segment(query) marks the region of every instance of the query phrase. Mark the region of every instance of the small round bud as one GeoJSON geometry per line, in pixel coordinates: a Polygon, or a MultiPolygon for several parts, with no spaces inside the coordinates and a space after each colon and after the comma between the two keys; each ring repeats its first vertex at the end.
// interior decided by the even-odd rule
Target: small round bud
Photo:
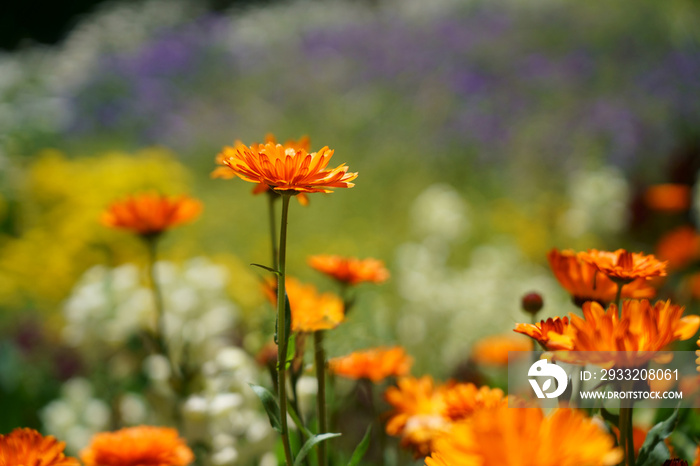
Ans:
{"type": "Polygon", "coordinates": [[[527,294],[522,297],[521,304],[523,310],[528,313],[534,315],[538,313],[542,309],[543,305],[543,298],[539,293],[533,292],[527,294]]]}

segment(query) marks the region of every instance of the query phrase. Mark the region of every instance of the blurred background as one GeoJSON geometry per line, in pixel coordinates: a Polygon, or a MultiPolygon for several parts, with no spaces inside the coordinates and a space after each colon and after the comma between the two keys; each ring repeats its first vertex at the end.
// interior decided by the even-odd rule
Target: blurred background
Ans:
{"type": "MultiPolygon", "coordinates": [[[[113,200],[150,188],[169,194],[187,193],[204,201],[202,218],[167,235],[161,252],[174,290],[187,288],[183,322],[224,305],[232,319],[224,319],[227,344],[249,363],[271,335],[274,315],[259,289],[262,273],[248,264],[270,262],[266,201],[241,180],[210,180],[216,153],[236,140],[249,144],[272,132],[280,142],[309,135],[313,150],[327,145],[336,151],[330,165],[344,163],[359,174],[355,188],[310,196],[310,205],[291,204],[288,272],[327,291],[335,285],[305,265],[311,253],[381,258],[393,275],[385,285],[359,288],[354,313],[327,340],[331,357],[374,345],[401,344],[417,359],[412,372],[444,378],[474,371],[468,358],[473,344],[485,336],[507,333],[523,318],[519,297],[533,290],[545,296],[545,315],[564,315],[576,309],[550,272],[545,254],[552,248],[629,249],[673,257],[676,274],[664,293],[687,298],[689,312],[697,312],[700,284],[697,277],[700,149],[700,10],[693,0],[610,2],[603,6],[577,1],[457,0],[208,1],[148,0],[56,4],[40,14],[18,4],[2,14],[0,64],[0,413],[0,433],[20,425],[73,432],[72,445],[79,446],[91,432],[126,419],[143,422],[150,408],[138,391],[158,370],[115,355],[114,345],[128,344],[140,312],[149,307],[138,272],[146,264],[142,245],[125,233],[109,231],[99,223],[100,212],[113,200]],[[122,388],[134,395],[125,401],[104,394],[114,376],[135,373],[122,388]],[[682,227],[692,245],[657,251],[663,236],[682,227]],[[87,420],[78,419],[76,400],[95,399],[87,420]],[[680,188],[676,197],[649,188],[669,184],[680,188]]],[[[226,451],[216,464],[238,464],[226,451]]]]}

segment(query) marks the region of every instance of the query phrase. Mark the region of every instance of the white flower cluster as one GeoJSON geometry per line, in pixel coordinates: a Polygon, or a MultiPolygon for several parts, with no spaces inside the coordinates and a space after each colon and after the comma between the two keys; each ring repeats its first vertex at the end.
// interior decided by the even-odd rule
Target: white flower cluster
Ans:
{"type": "MultiPolygon", "coordinates": [[[[238,312],[235,306],[226,295],[227,270],[203,258],[197,258],[189,261],[181,267],[169,262],[157,262],[155,269],[155,275],[164,300],[164,322],[167,342],[172,357],[178,360],[186,347],[189,362],[203,362],[211,357],[216,349],[223,344],[222,340],[235,323],[238,312]]],[[[68,344],[85,349],[106,346],[114,348],[123,347],[126,342],[141,331],[154,328],[156,316],[153,294],[143,282],[144,271],[129,264],[112,269],[101,266],[94,267],[85,273],[64,306],[65,325],[62,336],[68,344]]]]}
{"type": "Polygon", "coordinates": [[[410,350],[433,345],[442,359],[443,367],[453,367],[465,359],[473,342],[481,337],[508,329],[524,318],[520,301],[523,295],[532,291],[540,292],[547,300],[543,316],[547,309],[566,310],[566,297],[549,270],[526,259],[510,238],[500,238],[474,249],[465,268],[450,265],[452,246],[470,223],[467,203],[455,190],[444,185],[430,187],[418,196],[413,208],[416,230],[421,236],[421,241],[402,244],[397,251],[396,278],[403,303],[398,323],[399,341],[410,350]]]}
{"type": "Polygon", "coordinates": [[[572,237],[579,237],[586,233],[591,233],[599,235],[607,235],[620,232],[627,224],[629,212],[630,188],[623,174],[614,167],[605,167],[592,171],[578,171],[573,173],[567,185],[570,202],[570,208],[562,218],[560,228],[572,237]]]}
{"type": "Polygon", "coordinates": [[[66,442],[66,448],[69,454],[75,454],[87,445],[93,435],[108,428],[111,418],[111,413],[107,404],[100,399],[94,397],[93,385],[85,378],[72,378],[61,387],[61,396],[44,407],[40,413],[44,429],[47,433],[55,436],[66,442]]]}
{"type": "Polygon", "coordinates": [[[209,448],[211,463],[216,466],[243,464],[252,464],[253,459],[262,457],[265,462],[265,453],[273,449],[275,436],[267,418],[260,410],[260,401],[248,384],[260,382],[259,370],[249,355],[239,348],[230,346],[220,349],[214,358],[203,365],[202,370],[205,380],[205,386],[202,392],[191,395],[184,404],[183,409],[185,436],[193,442],[202,442],[209,448]]]}
{"type": "MultiPolygon", "coordinates": [[[[262,411],[260,402],[247,383],[260,383],[260,373],[253,360],[244,350],[231,345],[226,336],[233,329],[238,313],[237,307],[226,297],[227,269],[204,258],[195,258],[180,266],[167,262],[156,263],[155,275],[163,297],[167,346],[176,365],[185,359],[188,367],[199,367],[204,385],[201,391],[188,397],[181,406],[183,434],[191,446],[202,444],[209,453],[209,462],[214,465],[252,464],[253,459],[262,459],[261,465],[274,464],[274,458],[266,454],[274,447],[274,437],[266,415],[262,411]]],[[[108,375],[118,378],[142,369],[150,380],[149,389],[152,395],[147,404],[140,395],[128,393],[117,395],[119,411],[115,419],[106,408],[98,414],[78,414],[88,410],[85,403],[106,407],[105,403],[91,397],[92,390],[86,380],[80,378],[80,386],[91,395],[74,395],[76,389],[65,388],[67,394],[49,404],[44,411],[44,421],[47,431],[62,433],[73,429],[71,445],[78,449],[86,446],[91,434],[112,424],[129,425],[166,419],[171,415],[174,400],[170,384],[173,364],[164,355],[154,354],[145,357],[140,368],[134,365],[133,358],[115,350],[126,347],[129,340],[141,331],[154,328],[155,309],[152,291],[143,283],[145,272],[133,265],[125,265],[112,269],[100,266],[87,270],[64,306],[66,324],[62,334],[66,342],[81,349],[87,357],[102,357],[109,353],[108,375]]]]}

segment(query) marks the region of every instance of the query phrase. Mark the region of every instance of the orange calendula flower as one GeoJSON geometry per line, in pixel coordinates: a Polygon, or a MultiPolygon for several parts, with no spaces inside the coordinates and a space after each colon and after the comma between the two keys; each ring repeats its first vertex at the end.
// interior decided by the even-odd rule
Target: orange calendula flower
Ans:
{"type": "Polygon", "coordinates": [[[388,435],[401,437],[400,443],[402,447],[412,449],[416,457],[425,456],[431,451],[432,442],[437,435],[448,430],[451,422],[446,416],[445,393],[450,386],[446,385],[436,387],[431,376],[424,376],[418,379],[413,377],[405,377],[398,380],[397,387],[389,387],[384,394],[385,399],[394,409],[390,414],[390,418],[387,422],[385,429],[388,435]]]}
{"type": "MultiPolygon", "coordinates": [[[[293,331],[302,332],[312,332],[333,329],[342,323],[345,317],[344,306],[341,298],[332,293],[319,293],[313,285],[303,283],[292,277],[286,277],[285,287],[290,305],[292,318],[291,327],[293,331]]],[[[276,283],[268,283],[264,289],[270,301],[275,305],[276,301],[276,283]]]]}
{"type": "MultiPolygon", "coordinates": [[[[226,148],[225,150],[217,155],[215,161],[218,166],[211,174],[212,178],[231,179],[237,177],[236,173],[229,168],[224,162],[226,155],[226,148]]],[[[284,149],[303,150],[307,152],[310,150],[310,140],[307,135],[298,140],[289,140],[283,143],[284,149]]],[[[253,190],[253,194],[259,194],[270,191],[268,185],[263,183],[258,183],[253,190]]],[[[271,134],[267,134],[265,138],[265,144],[278,144],[275,136],[271,134]]],[[[308,198],[305,194],[301,193],[296,197],[300,204],[304,205],[308,205],[308,198]]],[[[246,147],[241,141],[236,140],[234,144],[234,149],[240,147],[246,147]]],[[[249,147],[259,147],[260,143],[254,143],[249,147]]]]}
{"type": "Polygon", "coordinates": [[[644,198],[645,202],[651,209],[669,212],[681,212],[689,209],[691,202],[691,188],[689,185],[668,183],[656,185],[649,187],[645,193],[644,198]]]}
{"type": "Polygon", "coordinates": [[[330,276],[340,282],[352,285],[356,285],[363,282],[370,282],[378,284],[385,282],[389,277],[389,273],[382,261],[371,258],[364,259],[350,258],[346,258],[335,255],[316,255],[309,258],[308,262],[311,267],[330,276]]]}
{"type": "Polygon", "coordinates": [[[81,466],[77,459],[64,455],[65,442],[60,442],[52,436],[43,436],[35,430],[26,428],[18,428],[6,435],[0,435],[0,466],[81,466]]]}
{"type": "Polygon", "coordinates": [[[149,426],[140,426],[121,429],[114,432],[104,432],[95,435],[89,446],[79,453],[85,466],[186,466],[194,461],[193,453],[175,429],[169,428],[149,426]]]}
{"type": "Polygon", "coordinates": [[[503,405],[507,405],[507,399],[501,389],[484,386],[478,387],[471,383],[459,383],[449,387],[444,393],[445,407],[445,414],[450,420],[455,421],[466,419],[479,409],[488,409],[497,407],[503,405]]]}
{"type": "Polygon", "coordinates": [[[306,149],[299,147],[287,147],[283,145],[270,142],[249,147],[241,144],[234,147],[225,147],[217,160],[243,180],[264,185],[278,192],[289,191],[293,194],[297,193],[332,192],[332,188],[349,188],[355,186],[351,181],[357,177],[357,173],[348,173],[348,168],[344,163],[333,169],[326,168],[334,151],[325,146],[317,152],[309,153],[306,149]]]}
{"type": "MultiPolygon", "coordinates": [[[[550,266],[556,278],[572,297],[575,304],[580,307],[585,301],[596,301],[606,305],[615,300],[618,285],[611,280],[608,276],[598,272],[597,268],[589,263],[582,260],[577,253],[571,250],[560,251],[553,249],[547,255],[550,266]]],[[[642,277],[623,286],[622,293],[622,298],[653,298],[657,291],[642,277]]]]}
{"type": "Polygon", "coordinates": [[[143,236],[154,236],[174,227],[191,221],[199,215],[202,209],[202,204],[197,200],[184,196],[170,198],[162,195],[151,193],[146,193],[113,203],[102,215],[102,224],[114,228],[127,230],[143,236]]]}
{"type": "Polygon", "coordinates": [[[615,439],[598,424],[578,410],[557,408],[550,416],[545,416],[540,408],[510,408],[503,406],[498,408],[479,410],[467,421],[457,423],[446,433],[435,439],[432,452],[425,462],[426,466],[482,466],[487,465],[510,466],[609,466],[619,463],[624,453],[615,446],[615,439]]]}
{"type": "Polygon", "coordinates": [[[606,310],[596,302],[586,302],[583,307],[583,318],[571,313],[570,318],[571,333],[567,335],[556,335],[550,331],[550,344],[554,344],[558,348],[580,352],[610,352],[595,355],[605,360],[589,362],[610,363],[623,367],[637,366],[648,361],[654,355],[650,354],[635,355],[639,352],[658,352],[674,341],[691,339],[700,326],[700,316],[682,316],[684,308],[667,301],[658,301],[653,305],[647,300],[629,300],[622,303],[622,315],[618,315],[617,305],[611,304],[606,310]]]}
{"type": "Polygon", "coordinates": [[[407,355],[403,348],[399,347],[392,347],[390,348],[375,348],[363,351],[354,352],[347,356],[331,359],[329,362],[329,370],[338,375],[354,379],[360,379],[364,378],[376,383],[390,376],[407,376],[414,359],[407,355]]]}
{"type": "Polygon", "coordinates": [[[533,324],[521,323],[517,324],[514,331],[528,336],[538,342],[546,349],[563,349],[550,346],[550,333],[554,334],[555,340],[557,335],[569,335],[574,331],[569,325],[569,321],[568,317],[561,318],[557,317],[543,320],[538,323],[533,324]]]}
{"type": "Polygon", "coordinates": [[[686,225],[675,229],[667,233],[659,240],[656,250],[658,256],[660,260],[667,260],[669,268],[676,269],[681,269],[700,258],[700,235],[693,226],[686,225]]]}
{"type": "Polygon", "coordinates": [[[529,339],[510,334],[504,335],[497,335],[486,337],[476,342],[472,347],[471,358],[477,363],[489,365],[504,366],[508,364],[509,352],[525,352],[532,351],[533,347],[532,343],[529,339]]]}
{"type": "Polygon", "coordinates": [[[579,257],[584,261],[592,265],[599,271],[606,275],[614,281],[631,282],[638,278],[647,279],[666,275],[666,262],[662,262],[658,260],[652,255],[645,255],[642,253],[632,253],[623,249],[619,249],[613,252],[592,249],[586,252],[580,252],[579,257]]]}

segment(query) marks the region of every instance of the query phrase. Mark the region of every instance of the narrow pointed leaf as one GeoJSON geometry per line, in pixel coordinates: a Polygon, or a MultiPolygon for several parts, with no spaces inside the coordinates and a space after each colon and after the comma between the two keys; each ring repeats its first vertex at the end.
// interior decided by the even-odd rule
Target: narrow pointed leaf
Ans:
{"type": "Polygon", "coordinates": [[[250,265],[264,269],[277,275],[281,274],[280,273],[280,272],[270,267],[260,264],[255,263],[251,263],[250,265]]]}
{"type": "Polygon", "coordinates": [[[294,358],[296,354],[296,335],[291,335],[288,341],[286,358],[285,365],[286,363],[285,369],[289,369],[294,358]]]}
{"type": "Polygon", "coordinates": [[[305,457],[313,448],[317,444],[328,439],[338,437],[342,434],[338,433],[326,433],[314,436],[307,440],[299,452],[294,462],[294,466],[301,466],[305,457]]]}
{"type": "Polygon", "coordinates": [[[669,450],[663,441],[669,437],[675,428],[678,419],[679,411],[677,407],[670,416],[665,420],[660,422],[651,428],[647,434],[645,441],[640,449],[636,464],[638,466],[656,466],[662,464],[666,460],[670,458],[670,454],[669,450]]]}
{"type": "Polygon", "coordinates": [[[291,307],[288,295],[285,290],[285,334],[288,340],[291,334],[291,326],[292,322],[291,307]]]}
{"type": "Polygon", "coordinates": [[[303,433],[306,438],[310,438],[314,436],[313,432],[306,428],[301,421],[301,420],[292,403],[288,403],[287,408],[288,408],[288,412],[293,421],[299,430],[303,433]]]}
{"type": "Polygon", "coordinates": [[[355,466],[359,465],[367,450],[369,446],[371,437],[371,424],[367,429],[361,441],[355,449],[351,458],[347,466],[355,466]]]}
{"type": "Polygon", "coordinates": [[[281,419],[279,406],[275,395],[266,388],[255,384],[249,383],[250,386],[261,401],[269,419],[271,425],[277,432],[281,433],[282,431],[281,419]]]}

